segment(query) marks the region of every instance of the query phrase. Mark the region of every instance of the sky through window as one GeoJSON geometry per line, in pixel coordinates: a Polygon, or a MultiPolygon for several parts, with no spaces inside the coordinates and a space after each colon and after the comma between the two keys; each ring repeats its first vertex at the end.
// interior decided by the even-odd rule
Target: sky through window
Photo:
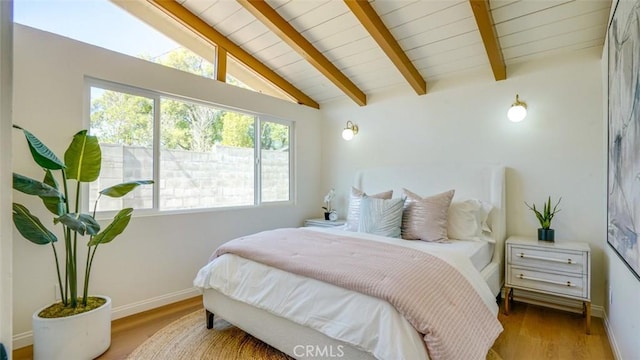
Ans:
{"type": "Polygon", "coordinates": [[[50,32],[132,56],[148,55],[153,58],[161,56],[181,46],[111,2],[107,0],[14,0],[14,22],[50,32]]]}

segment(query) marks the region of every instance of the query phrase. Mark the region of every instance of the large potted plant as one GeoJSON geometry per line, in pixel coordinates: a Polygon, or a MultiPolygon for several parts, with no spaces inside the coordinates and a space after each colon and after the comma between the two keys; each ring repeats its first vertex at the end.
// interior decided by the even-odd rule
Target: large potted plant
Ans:
{"type": "Polygon", "coordinates": [[[23,131],[33,160],[44,170],[43,181],[13,173],[13,188],[19,192],[39,197],[47,210],[53,214],[53,224],[60,227],[63,241],[63,250],[57,248],[58,236],[23,205],[13,202],[13,221],[18,231],[24,238],[37,245],[51,245],[54,257],[61,301],[36,312],[33,316],[34,359],[85,359],[96,358],[110,347],[111,325],[111,299],[106,296],[89,296],[90,278],[94,257],[99,246],[110,242],[123,232],[128,225],[134,209],[126,208],[119,211],[109,225],[102,229],[95,218],[98,200],[101,196],[122,197],[140,185],[153,184],[151,180],[125,182],[100,191],[91,213],[81,213],[81,184],[95,181],[99,177],[101,166],[101,150],[97,137],[88,135],[86,129],[75,134],[64,155],[64,162],[58,157],[32,133],[14,124],[13,128],[23,131]],[[78,255],[86,251],[86,257],[83,272],[79,266],[83,259],[78,255]],[[80,237],[86,239],[86,248],[78,248],[80,237]],[[82,295],[79,291],[80,273],[82,273],[82,295]],[[75,183],[75,191],[70,190],[75,183]]]}
{"type": "Polygon", "coordinates": [[[525,202],[526,206],[533,211],[540,224],[540,228],[538,228],[538,240],[549,241],[554,242],[554,229],[550,228],[552,219],[558,211],[559,212],[558,206],[562,198],[559,198],[558,202],[552,207],[551,197],[549,197],[547,201],[543,205],[542,211],[538,210],[535,204],[531,206],[525,202]]]}

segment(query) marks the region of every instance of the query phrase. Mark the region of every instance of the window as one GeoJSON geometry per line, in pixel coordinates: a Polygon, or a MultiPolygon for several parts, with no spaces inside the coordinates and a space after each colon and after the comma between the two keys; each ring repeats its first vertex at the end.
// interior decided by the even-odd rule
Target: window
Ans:
{"type": "MultiPolygon", "coordinates": [[[[18,23],[114,51],[208,78],[214,78],[215,67],[213,63],[215,51],[214,46],[204,41],[192,40],[184,40],[192,37],[192,32],[188,29],[180,27],[160,26],[157,29],[148,24],[158,24],[163,22],[165,16],[162,12],[150,11],[147,7],[128,6],[127,2],[103,0],[83,1],[55,0],[21,0],[14,2],[14,21],[18,23]],[[183,32],[182,36],[176,37],[178,32],[183,32]],[[183,43],[176,43],[179,37],[183,43]]],[[[272,90],[260,77],[238,65],[230,57],[227,69],[227,80],[228,84],[263,93],[290,101],[290,98],[272,90]]]]}
{"type": "MultiPolygon", "coordinates": [[[[90,185],[89,194],[89,204],[93,205],[101,189],[127,181],[153,179],[154,159],[153,125],[154,121],[154,101],[152,97],[138,93],[108,90],[91,86],[90,91],[90,134],[98,136],[102,151],[102,165],[99,179],[90,185]]],[[[153,208],[153,191],[151,186],[142,186],[122,198],[101,197],[98,206],[97,210],[102,211],[118,210],[124,207],[132,207],[138,209],[148,209],[153,208]]]]}
{"type": "Polygon", "coordinates": [[[285,202],[290,200],[292,123],[223,108],[215,105],[183,99],[97,80],[89,79],[88,83],[90,103],[90,132],[98,137],[103,150],[102,171],[99,179],[91,185],[89,199],[92,205],[100,189],[125,181],[148,179],[155,179],[154,186],[140,187],[121,199],[101,198],[97,211],[111,211],[125,206],[140,209],[178,210],[257,205],[268,202],[285,202]]]}
{"type": "Polygon", "coordinates": [[[286,176],[290,173],[289,162],[289,137],[290,127],[286,125],[273,122],[266,121],[261,123],[261,186],[261,198],[263,202],[272,201],[285,201],[289,200],[289,176],[286,176]]]}
{"type": "Polygon", "coordinates": [[[14,2],[14,21],[18,23],[63,36],[131,56],[149,59],[161,58],[165,54],[177,49],[182,49],[180,45],[151,26],[132,15],[126,10],[115,3],[107,0],[85,1],[59,1],[23,0],[14,2]]]}

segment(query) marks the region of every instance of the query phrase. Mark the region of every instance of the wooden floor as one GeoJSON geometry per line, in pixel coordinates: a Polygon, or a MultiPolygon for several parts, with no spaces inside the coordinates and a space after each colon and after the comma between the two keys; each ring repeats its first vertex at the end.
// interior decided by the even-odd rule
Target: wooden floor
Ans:
{"type": "Polygon", "coordinates": [[[494,344],[494,350],[502,356],[504,360],[516,359],[520,360],[561,359],[575,360],[586,359],[608,360],[614,358],[603,323],[601,318],[592,317],[591,330],[591,335],[586,335],[583,315],[517,302],[510,309],[509,315],[503,315],[502,307],[498,318],[503,325],[504,330],[494,344]]]}
{"type": "MultiPolygon", "coordinates": [[[[581,315],[520,303],[514,303],[509,315],[500,314],[499,319],[505,329],[496,341],[494,348],[505,360],[550,359],[586,360],[591,359],[603,360],[614,359],[603,325],[602,319],[593,317],[591,335],[586,335],[584,331],[584,320],[581,315]]],[[[138,346],[157,331],[171,322],[185,315],[202,308],[202,299],[197,297],[160,308],[114,321],[112,325],[112,343],[108,351],[98,358],[102,360],[124,359],[138,346]]],[[[13,360],[32,359],[32,346],[13,351],[13,360]]]]}

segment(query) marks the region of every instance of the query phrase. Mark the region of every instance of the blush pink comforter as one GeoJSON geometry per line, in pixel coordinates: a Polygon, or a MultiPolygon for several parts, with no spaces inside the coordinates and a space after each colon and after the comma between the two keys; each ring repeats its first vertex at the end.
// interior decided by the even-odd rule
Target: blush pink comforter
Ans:
{"type": "Polygon", "coordinates": [[[276,229],[233,240],[220,246],[213,255],[212,259],[228,253],[293,273],[312,278],[385,300],[395,307],[423,337],[431,359],[485,359],[487,353],[502,330],[502,326],[464,276],[442,259],[424,252],[394,245],[302,229],[276,229]]]}

